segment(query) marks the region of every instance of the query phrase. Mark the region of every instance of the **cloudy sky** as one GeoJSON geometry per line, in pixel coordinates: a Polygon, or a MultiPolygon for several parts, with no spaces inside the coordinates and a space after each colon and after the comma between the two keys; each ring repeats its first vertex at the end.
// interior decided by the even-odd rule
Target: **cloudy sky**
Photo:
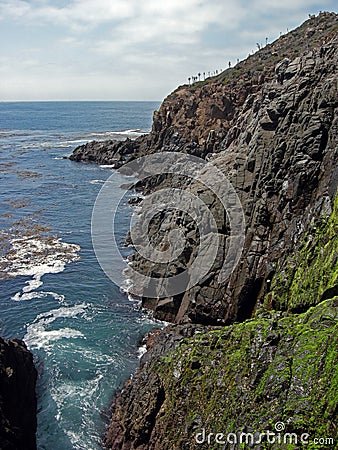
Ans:
{"type": "Polygon", "coordinates": [[[234,62],[245,57],[268,37],[270,42],[288,29],[292,29],[308,18],[308,14],[324,10],[334,11],[336,0],[120,0],[0,0],[0,101],[15,100],[161,100],[178,85],[187,82],[187,77],[202,72],[224,69],[230,60],[234,62]]]}

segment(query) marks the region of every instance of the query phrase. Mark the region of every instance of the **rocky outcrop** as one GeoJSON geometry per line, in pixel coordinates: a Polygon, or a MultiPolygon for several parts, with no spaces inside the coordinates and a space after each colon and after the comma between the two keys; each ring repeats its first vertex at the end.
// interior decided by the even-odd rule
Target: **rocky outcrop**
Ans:
{"type": "Polygon", "coordinates": [[[12,339],[8,340],[0,338],[0,450],[32,450],[36,449],[36,440],[35,436],[37,424],[36,417],[37,408],[35,390],[37,375],[33,362],[32,354],[28,351],[23,341],[12,339]]]}
{"type": "Polygon", "coordinates": [[[205,332],[207,328],[195,325],[183,326],[171,326],[166,327],[165,331],[158,330],[149,336],[147,340],[147,353],[142,357],[137,375],[135,380],[140,389],[135,389],[134,382],[127,382],[125,387],[119,395],[113,406],[113,418],[108,431],[106,442],[108,447],[114,449],[127,448],[133,440],[135,447],[146,448],[155,424],[157,416],[165,399],[165,392],[160,378],[156,372],[149,371],[148,368],[161,359],[162,355],[168,352],[176,350],[184,339],[193,337],[196,333],[205,332]],[[141,399],[140,395],[141,391],[143,395],[141,399]],[[126,409],[126,403],[130,406],[126,409]],[[128,423],[133,425],[128,427],[128,423]],[[138,425],[134,428],[134,423],[138,425]]]}
{"type": "Polygon", "coordinates": [[[113,165],[117,168],[121,167],[125,163],[132,159],[137,155],[141,155],[146,153],[147,149],[148,135],[143,135],[135,140],[127,139],[123,141],[107,141],[101,142],[93,141],[77,147],[69,158],[74,161],[91,162],[113,165]]]}
{"type": "MultiPolygon", "coordinates": [[[[299,439],[306,433],[311,444],[315,438],[326,437],[327,448],[333,448],[338,437],[336,420],[338,407],[337,373],[338,361],[337,347],[338,305],[337,289],[338,273],[338,195],[336,197],[332,214],[324,221],[317,221],[309,233],[305,235],[296,252],[280,262],[269,293],[250,320],[224,327],[203,327],[196,325],[171,325],[155,336],[134,377],[126,385],[114,402],[112,420],[106,438],[107,448],[125,450],[214,448],[216,434],[221,433],[234,450],[241,448],[240,433],[248,433],[258,439],[261,433],[276,432],[275,423],[284,424],[279,431],[291,433],[299,439]],[[206,441],[211,432],[213,441],[206,441]],[[290,313],[304,310],[299,314],[290,313]]],[[[269,448],[284,450],[288,441],[276,442],[269,448]]],[[[256,439],[249,448],[260,448],[256,439]]]]}
{"type": "Polygon", "coordinates": [[[289,448],[300,448],[301,439],[306,433],[308,444],[312,443],[316,437],[329,439],[322,448],[333,448],[337,438],[337,354],[338,298],[321,303],[302,315],[293,316],[277,313],[220,329],[196,331],[192,337],[178,340],[174,350],[167,350],[165,344],[175,334],[171,328],[163,330],[157,343],[132,380],[128,382],[114,403],[112,421],[108,431],[106,442],[107,448],[114,450],[196,449],[225,448],[272,448],[278,450],[289,448]],[[279,426],[281,441],[267,441],[267,432],[278,434],[275,426],[279,426]],[[293,440],[284,440],[285,433],[293,433],[293,440]],[[241,440],[241,433],[248,433],[249,441],[241,440]],[[259,446],[260,433],[265,433],[259,446]],[[223,435],[215,440],[218,433],[223,435]]]}
{"type": "MultiPolygon", "coordinates": [[[[282,84],[276,79],[265,83],[261,91],[248,96],[229,132],[219,144],[219,153],[207,155],[212,164],[222,171],[235,189],[242,204],[246,225],[245,243],[240,262],[227,281],[220,285],[217,279],[226,251],[217,259],[209,277],[182,295],[155,301],[151,298],[143,298],[143,306],[155,310],[155,317],[172,322],[178,321],[209,324],[224,324],[249,318],[271,288],[271,282],[277,269],[284,271],[281,267],[288,256],[294,253],[303,236],[322,221],[326,221],[333,208],[333,201],[337,186],[338,162],[337,135],[338,120],[337,75],[337,41],[333,41],[290,62],[285,67],[285,78],[282,84]]],[[[142,187],[145,193],[171,186],[198,196],[218,220],[218,232],[227,239],[227,218],[221,205],[209,189],[195,182],[185,182],[170,175],[148,181],[142,187]]],[[[149,277],[169,277],[183,270],[188,270],[199,251],[197,244],[191,244],[189,249],[169,266],[158,265],[136,252],[132,262],[133,269],[149,277]]],[[[192,243],[198,242],[198,225],[183,212],[179,214],[175,210],[170,220],[170,213],[166,217],[167,227],[172,230],[179,226],[192,243]]],[[[154,242],[154,246],[160,246],[162,239],[163,218],[151,222],[149,233],[154,242]]],[[[150,208],[146,201],[144,205],[145,212],[150,208]]],[[[284,303],[280,303],[281,308],[287,307],[284,303]]]]}
{"type": "MultiPolygon", "coordinates": [[[[163,299],[143,298],[143,306],[153,310],[157,318],[173,322],[189,322],[207,324],[225,324],[249,318],[268,292],[278,265],[296,250],[296,244],[317,217],[325,217],[331,213],[337,185],[337,38],[333,36],[337,26],[337,15],[333,13],[322,13],[241,63],[206,83],[181,87],[168,97],[155,115],[152,132],[134,141],[99,143],[90,143],[75,150],[72,159],[114,164],[118,167],[135,158],[159,150],[179,151],[207,158],[226,175],[238,194],[243,208],[246,224],[246,239],[240,263],[229,279],[221,285],[216,282],[227,246],[227,216],[209,189],[166,173],[137,186],[146,193],[169,186],[178,188],[199,196],[218,220],[218,232],[226,238],[209,277],[183,295],[163,299]],[[261,65],[265,76],[257,76],[261,65]]],[[[135,270],[149,277],[167,277],[184,270],[189,270],[198,250],[198,230],[183,212],[180,216],[175,212],[172,217],[166,215],[167,228],[173,229],[185,222],[185,234],[189,236],[190,246],[170,267],[154,263],[136,253],[131,264],[135,270]]],[[[153,238],[154,246],[161,244],[163,219],[151,222],[149,234],[153,238]]]]}
{"type": "MultiPolygon", "coordinates": [[[[283,65],[279,70],[278,65],[286,59],[292,60],[306,53],[311,49],[318,49],[333,39],[337,32],[337,13],[323,13],[310,19],[299,27],[240,62],[234,67],[224,71],[217,76],[195,83],[191,86],[185,85],[180,86],[165,99],[158,111],[154,112],[153,125],[150,134],[140,137],[135,140],[100,142],[93,142],[77,147],[70,158],[75,161],[96,162],[103,164],[114,164],[119,168],[125,161],[160,150],[175,151],[183,151],[203,157],[209,153],[218,152],[223,148],[219,146],[226,134],[231,141],[237,131],[233,127],[239,116],[243,106],[249,96],[261,92],[265,83],[277,79],[282,80],[283,65]]],[[[292,65],[284,78],[288,79],[292,74],[292,65]]]]}

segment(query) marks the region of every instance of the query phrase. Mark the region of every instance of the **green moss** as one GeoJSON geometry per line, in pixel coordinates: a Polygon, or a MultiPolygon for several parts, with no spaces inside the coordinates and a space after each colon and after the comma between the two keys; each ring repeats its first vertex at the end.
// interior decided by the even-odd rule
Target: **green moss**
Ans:
{"type": "MultiPolygon", "coordinates": [[[[243,431],[263,432],[267,430],[274,431],[274,424],[281,421],[288,425],[285,431],[300,434],[309,433],[312,438],[325,436],[337,438],[334,420],[338,405],[337,353],[338,343],[338,300],[326,300],[304,314],[277,318],[252,320],[195,336],[182,342],[177,350],[162,358],[153,368],[160,377],[165,391],[165,401],[158,421],[169,448],[222,448],[218,443],[204,447],[195,443],[193,438],[203,427],[208,432],[225,434],[243,431]],[[179,442],[181,447],[170,447],[173,442],[179,442]]],[[[289,448],[283,444],[279,449],[289,448]]],[[[271,448],[267,442],[265,448],[271,448]]]]}
{"type": "Polygon", "coordinates": [[[278,310],[287,310],[293,312],[301,312],[318,303],[323,299],[335,295],[335,290],[338,286],[338,196],[335,197],[333,212],[329,217],[323,217],[314,222],[313,227],[307,232],[298,249],[292,256],[285,261],[280,262],[272,281],[271,290],[265,299],[265,303],[266,307],[278,310]]]}

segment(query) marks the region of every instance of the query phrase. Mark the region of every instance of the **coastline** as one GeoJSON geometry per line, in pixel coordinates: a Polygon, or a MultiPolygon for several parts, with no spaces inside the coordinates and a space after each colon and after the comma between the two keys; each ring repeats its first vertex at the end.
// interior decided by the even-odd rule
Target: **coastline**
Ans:
{"type": "MultiPolygon", "coordinates": [[[[214,448],[228,444],[235,450],[246,444],[254,448],[262,442],[278,450],[285,450],[285,434],[299,441],[306,434],[310,440],[306,444],[316,445],[315,439],[325,439],[322,449],[337,442],[338,375],[337,336],[338,316],[337,263],[338,202],[337,187],[337,128],[338,106],[336,85],[337,67],[337,13],[322,13],[235,66],[205,82],[181,86],[168,96],[155,114],[151,133],[122,141],[90,142],[77,147],[68,159],[98,164],[123,172],[130,162],[153,155],[162,159],[168,153],[188,161],[190,156],[203,160],[202,175],[184,178],[187,172],[179,160],[175,170],[159,172],[143,163],[141,180],[135,183],[135,207],[142,217],[151,212],[147,233],[152,244],[165,252],[168,244],[163,237],[167,231],[175,242],[186,236],[187,249],[165,266],[162,259],[153,261],[137,247],[130,259],[133,269],[148,280],[165,280],[190,269],[199,255],[201,232],[189,215],[192,197],[198,197],[216,219],[206,238],[219,237],[218,247],[208,273],[188,290],[162,296],[161,283],[155,285],[153,296],[141,295],[144,284],[140,283],[141,305],[154,319],[165,325],[146,336],[139,348],[139,367],[114,397],[104,445],[111,450],[152,450],[214,448]],[[212,166],[224,173],[238,195],[246,225],[244,245],[238,262],[227,279],[220,279],[231,233],[228,215],[212,187],[214,183],[212,166]],[[171,195],[169,213],[163,221],[162,211],[154,206],[164,190],[171,195]],[[280,441],[267,441],[267,431],[279,437],[280,441]],[[209,189],[202,185],[201,180],[209,181],[209,189]],[[176,196],[176,189],[182,193],[182,201],[176,196]],[[242,433],[248,441],[240,442],[242,433]]],[[[1,376],[12,380],[10,365],[4,364],[1,376]]],[[[137,234],[126,238],[127,245],[132,243],[137,234]]],[[[35,417],[33,404],[26,411],[35,417]]],[[[53,310],[39,319],[52,318],[53,310]]],[[[99,176],[88,183],[99,184],[99,176]]],[[[19,361],[18,372],[26,368],[19,361]]],[[[32,384],[27,391],[34,396],[32,384]]]]}
{"type": "MultiPolygon", "coordinates": [[[[101,271],[92,251],[89,226],[93,203],[104,179],[111,174],[110,170],[96,165],[81,168],[62,157],[79,142],[74,142],[74,137],[81,138],[82,123],[72,116],[78,105],[64,104],[63,116],[65,120],[56,134],[53,118],[44,130],[34,130],[35,116],[22,123],[22,130],[16,130],[10,119],[24,114],[28,110],[34,110],[35,105],[11,105],[7,121],[3,123],[9,131],[0,135],[2,150],[1,176],[6,187],[2,192],[1,222],[10,242],[13,237],[16,248],[12,249],[8,246],[10,265],[2,258],[2,269],[13,274],[1,284],[1,334],[7,338],[15,336],[25,340],[33,355],[39,374],[37,386],[38,406],[37,446],[68,449],[82,445],[95,449],[103,431],[102,412],[110,404],[112,390],[123,383],[138,364],[137,341],[154,326],[147,317],[142,321],[143,313],[112,285],[101,271]],[[79,427],[84,420],[88,425],[87,429],[79,427]]],[[[92,130],[100,132],[104,121],[112,123],[106,115],[106,103],[99,110],[96,104],[97,122],[91,123],[92,130]],[[101,116],[104,110],[103,122],[101,116]]],[[[148,104],[139,114],[147,123],[152,104],[148,104]]],[[[20,369],[10,365],[0,373],[0,385],[6,386],[6,370],[9,366],[15,371],[20,369]]],[[[25,413],[18,406],[16,415],[24,417],[25,413]]],[[[93,116],[90,109],[79,118],[93,116]]],[[[53,111],[53,103],[47,105],[49,111],[53,111]]],[[[1,111],[3,116],[7,110],[6,104],[1,111]]],[[[88,133],[84,131],[83,140],[87,139],[88,133]]]]}
{"type": "MultiPolygon", "coordinates": [[[[308,414],[313,414],[314,423],[319,420],[314,409],[319,374],[311,373],[311,396],[307,411],[301,408],[302,396],[297,397],[294,404],[283,396],[283,392],[302,390],[306,384],[306,365],[298,358],[306,352],[306,338],[315,329],[323,331],[313,344],[325,362],[325,378],[335,365],[329,367],[330,354],[321,347],[320,339],[331,340],[336,322],[336,302],[334,298],[335,274],[333,258],[335,244],[334,232],[337,220],[335,202],[337,192],[334,119],[333,111],[336,107],[336,93],[330,81],[334,77],[337,41],[332,30],[338,18],[332,13],[323,13],[250,57],[238,66],[205,83],[180,87],[164,101],[159,111],[155,113],[152,132],[130,144],[109,143],[107,147],[96,144],[75,149],[73,160],[113,163],[118,167],[140,157],[158,152],[182,152],[208,159],[226,172],[239,193],[247,223],[246,243],[240,265],[236,268],[225,286],[217,287],[214,281],[221,267],[213,267],[212,277],[180,296],[164,298],[142,298],[142,306],[153,311],[155,317],[173,323],[157,334],[148,351],[141,359],[138,371],[115,398],[112,409],[112,419],[106,439],[107,449],[200,448],[192,437],[206,425],[214,433],[218,432],[212,422],[221,411],[232,411],[216,386],[221,385],[231,401],[237,401],[236,392],[246,395],[249,407],[253,410],[256,401],[268,411],[257,418],[249,416],[242,404],[236,410],[236,425],[238,430],[259,429],[261,417],[269,423],[281,421],[290,430],[314,432],[308,414]],[[297,320],[304,325],[304,336],[294,345],[300,347],[299,354],[293,354],[291,365],[299,366],[299,380],[293,385],[288,361],[283,359],[289,345],[284,341],[285,323],[292,328],[297,320]],[[238,371],[230,377],[230,385],[223,375],[216,358],[223,358],[238,371]],[[239,366],[251,351],[262,364],[262,368],[239,366]],[[275,371],[273,355],[280,353],[280,365],[286,372],[285,380],[275,371]],[[319,254],[324,233],[332,237],[325,256],[319,254]],[[202,386],[206,396],[203,404],[195,401],[195,385],[202,386]],[[233,347],[243,330],[248,333],[247,346],[233,347]],[[326,336],[320,313],[332,318],[326,336]],[[304,240],[307,236],[314,243],[307,256],[304,252],[304,240]],[[180,418],[181,427],[173,428],[170,417],[180,418]],[[321,282],[323,266],[329,271],[324,286],[321,282]],[[295,286],[285,281],[296,277],[303,282],[295,286]],[[307,272],[306,262],[310,261],[312,282],[307,272]],[[219,106],[217,112],[208,99],[213,92],[212,103],[219,106]],[[317,104],[328,113],[319,115],[317,104]],[[304,48],[305,36],[312,51],[304,48]],[[212,378],[207,375],[212,367],[216,369],[212,378]],[[237,359],[232,359],[230,347],[234,350],[237,359]],[[296,408],[297,418],[292,417],[292,408],[296,408]],[[295,256],[300,266],[299,272],[294,262],[295,256]],[[220,396],[212,399],[212,389],[220,396]],[[312,295],[303,295],[306,288],[312,295]],[[285,410],[277,407],[279,401],[285,410]],[[211,391],[206,388],[209,380],[211,391]],[[328,222],[333,228],[325,228],[328,222]]],[[[180,189],[195,193],[201,188],[174,177],[164,176],[138,183],[136,187],[144,196],[168,187],[175,181],[180,189]]],[[[329,436],[335,434],[333,412],[329,402],[329,395],[337,396],[333,386],[333,391],[322,392],[323,406],[329,422],[319,430],[329,436]]],[[[151,274],[154,269],[135,254],[133,262],[139,270],[151,274]]],[[[219,427],[230,433],[236,429],[229,416],[219,427]]],[[[160,224],[155,222],[151,229],[151,236],[160,235],[160,224]]],[[[217,215],[219,210],[210,197],[208,204],[217,215]]],[[[226,225],[220,222],[219,227],[224,230],[226,225]]],[[[296,339],[297,332],[295,328],[292,340],[296,339]]]]}

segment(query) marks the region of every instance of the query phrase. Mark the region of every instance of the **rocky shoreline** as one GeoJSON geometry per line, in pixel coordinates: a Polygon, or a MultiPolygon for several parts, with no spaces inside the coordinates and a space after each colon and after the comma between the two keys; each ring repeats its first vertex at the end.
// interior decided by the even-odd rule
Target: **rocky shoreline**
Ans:
{"type": "MultiPolygon", "coordinates": [[[[223,237],[212,270],[200,283],[182,294],[166,297],[142,298],[143,307],[153,310],[155,317],[173,323],[153,338],[137,372],[116,398],[112,407],[112,418],[106,439],[107,449],[168,449],[221,448],[218,442],[201,441],[204,433],[222,434],[222,439],[232,433],[276,431],[278,423],[284,426],[279,430],[299,435],[307,432],[311,439],[327,436],[337,442],[338,375],[337,346],[337,250],[338,115],[337,80],[337,14],[321,13],[236,66],[211,79],[188,86],[181,86],[168,96],[155,114],[151,133],[132,141],[100,143],[93,142],[75,149],[71,160],[112,164],[117,168],[141,156],[168,151],[194,155],[209,161],[225,174],[234,187],[242,205],[246,224],[245,242],[239,263],[226,282],[219,284],[217,280],[225,257],[229,235],[227,216],[212,192],[194,181],[187,181],[173,174],[152,177],[135,186],[146,195],[171,186],[199,196],[217,219],[217,231],[223,237]]],[[[166,216],[167,230],[179,226],[189,238],[188,250],[167,267],[148,261],[136,252],[133,258],[133,268],[147,276],[163,278],[189,269],[196,255],[199,232],[185,213],[166,216]]],[[[161,243],[163,222],[159,218],[152,222],[149,233],[155,245],[161,243]]],[[[250,448],[286,448],[282,442],[270,442],[260,445],[251,442],[250,448]]],[[[232,449],[242,448],[241,443],[232,441],[232,449]]]]}

